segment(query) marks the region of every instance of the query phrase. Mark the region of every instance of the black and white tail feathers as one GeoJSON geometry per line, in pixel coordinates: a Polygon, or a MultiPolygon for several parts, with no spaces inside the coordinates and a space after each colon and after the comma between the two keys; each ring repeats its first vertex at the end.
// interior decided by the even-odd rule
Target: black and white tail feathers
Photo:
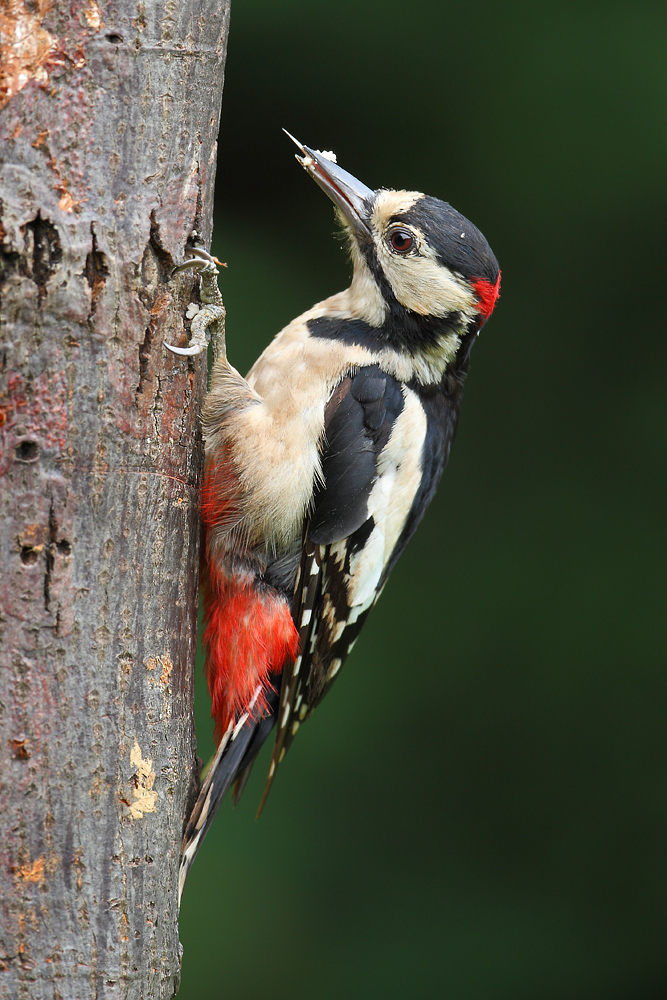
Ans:
{"type": "Polygon", "coordinates": [[[273,728],[275,721],[275,706],[278,696],[272,690],[267,699],[270,714],[259,719],[252,718],[252,707],[259,694],[258,689],[247,713],[243,714],[236,724],[230,724],[222,738],[202,786],[184,832],[179,873],[179,905],[187,876],[201,845],[218,809],[231,786],[237,783],[234,792],[234,804],[238,800],[248,778],[257,754],[273,728]]]}

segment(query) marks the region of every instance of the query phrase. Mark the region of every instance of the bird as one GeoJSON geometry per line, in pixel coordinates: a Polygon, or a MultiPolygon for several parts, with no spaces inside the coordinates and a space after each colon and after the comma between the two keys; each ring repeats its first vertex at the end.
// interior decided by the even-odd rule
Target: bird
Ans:
{"type": "Polygon", "coordinates": [[[184,831],[178,895],[217,809],[230,787],[237,802],[262,743],[276,730],[261,811],[278,768],[297,733],[332,686],[397,561],[423,517],[444,470],[456,430],[471,347],[498,300],[501,276],[498,263],[483,233],[446,202],[416,191],[369,187],[338,165],[336,155],[307,147],[289,135],[299,148],[296,159],[333,203],[349,247],[353,273],[349,287],[313,306],[279,332],[244,378],[227,361],[222,297],[217,283],[220,261],[195,242],[188,258],[173,270],[199,272],[201,308],[192,321],[190,345],[166,347],[178,355],[200,354],[211,342],[213,361],[202,416],[205,456],[201,511],[204,530],[202,564],[206,669],[218,747],[184,831]]]}

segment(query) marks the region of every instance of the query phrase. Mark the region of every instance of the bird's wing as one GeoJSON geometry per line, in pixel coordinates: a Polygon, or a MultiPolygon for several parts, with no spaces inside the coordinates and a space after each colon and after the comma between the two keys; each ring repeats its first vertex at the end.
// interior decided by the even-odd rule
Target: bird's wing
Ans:
{"type": "Polygon", "coordinates": [[[370,609],[379,594],[388,573],[410,537],[434,491],[443,466],[443,421],[434,420],[418,394],[373,364],[342,380],[332,395],[326,410],[322,460],[323,482],[315,495],[312,510],[305,524],[302,551],[292,613],[301,639],[297,661],[283,669],[277,716],[277,733],[263,803],[277,768],[301,724],[327,692],[354,643],[370,609]]]}

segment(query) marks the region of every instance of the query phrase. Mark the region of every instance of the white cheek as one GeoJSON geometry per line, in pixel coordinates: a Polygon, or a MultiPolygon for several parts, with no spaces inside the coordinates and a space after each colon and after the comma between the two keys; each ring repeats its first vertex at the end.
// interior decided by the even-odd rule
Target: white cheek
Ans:
{"type": "Polygon", "coordinates": [[[405,214],[424,196],[416,192],[400,191],[384,191],[379,194],[373,211],[372,224],[377,257],[396,298],[404,306],[417,314],[442,317],[452,312],[460,312],[472,316],[475,312],[476,302],[474,294],[467,282],[456,275],[439,261],[436,254],[425,241],[424,234],[414,227],[408,226],[419,242],[419,255],[401,256],[391,251],[385,240],[388,225],[391,218],[405,214]]]}
{"type": "Polygon", "coordinates": [[[475,311],[475,297],[468,284],[439,262],[435,256],[427,250],[420,256],[400,257],[391,253],[381,239],[376,244],[379,259],[386,277],[398,301],[416,314],[442,317],[452,312],[460,312],[472,316],[475,311]]]}

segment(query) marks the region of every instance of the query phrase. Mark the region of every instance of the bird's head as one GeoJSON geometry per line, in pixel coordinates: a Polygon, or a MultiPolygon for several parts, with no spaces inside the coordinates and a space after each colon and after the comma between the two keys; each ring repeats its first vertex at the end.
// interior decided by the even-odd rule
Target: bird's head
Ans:
{"type": "Polygon", "coordinates": [[[333,154],[314,150],[295,141],[301,151],[298,161],[335,204],[342,222],[349,236],[354,268],[352,288],[359,317],[381,331],[386,342],[412,354],[437,353],[441,344],[445,355],[451,354],[452,341],[478,330],[491,314],[499,294],[500,274],[498,263],[486,239],[476,227],[447,203],[418,192],[381,189],[372,190],[338,165],[333,154]]]}

